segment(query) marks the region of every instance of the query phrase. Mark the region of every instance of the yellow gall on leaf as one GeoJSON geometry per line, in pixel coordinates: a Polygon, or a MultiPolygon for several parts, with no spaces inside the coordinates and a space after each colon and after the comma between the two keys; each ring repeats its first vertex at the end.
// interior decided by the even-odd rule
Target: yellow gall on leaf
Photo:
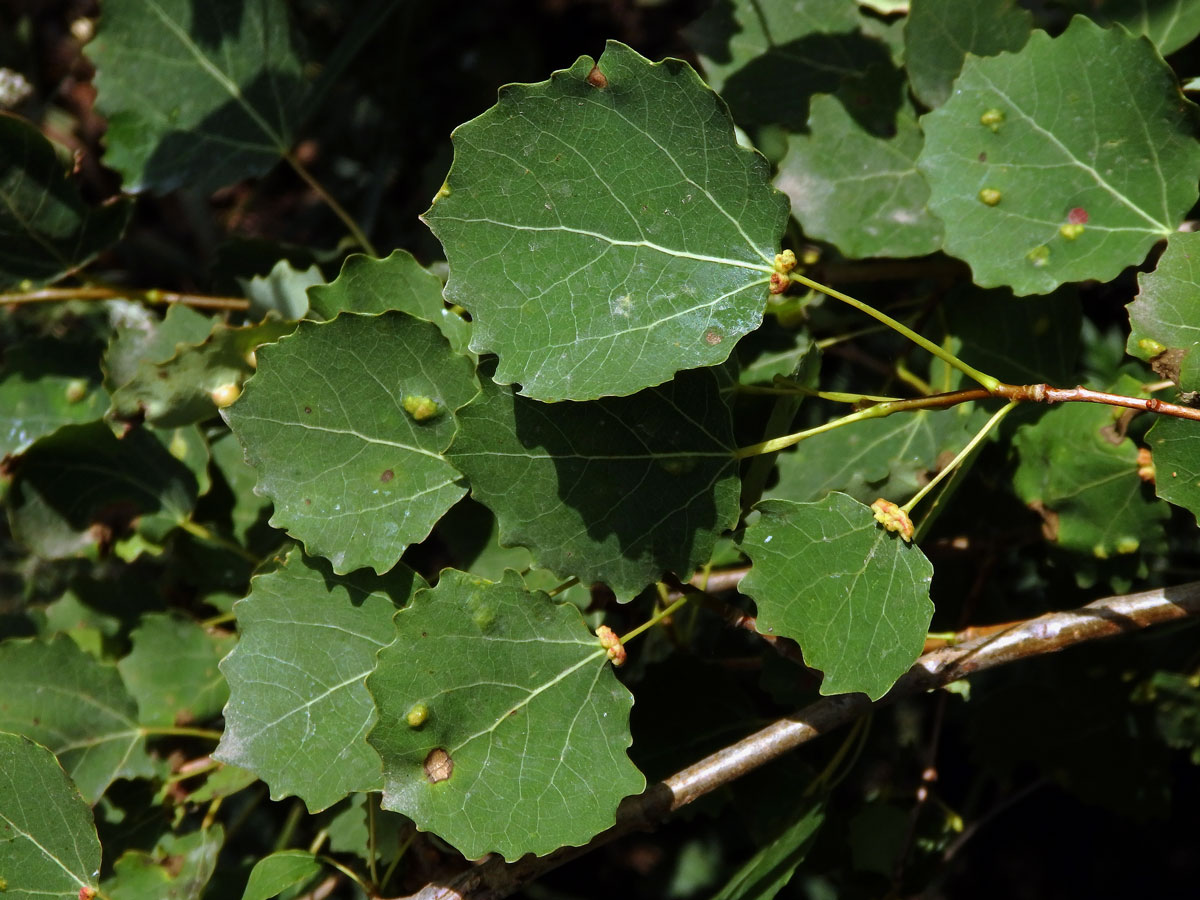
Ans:
{"type": "Polygon", "coordinates": [[[418,728],[424,724],[427,720],[429,715],[429,707],[424,703],[416,703],[410,709],[404,718],[409,727],[418,728]]]}
{"type": "Polygon", "coordinates": [[[816,264],[820,258],[820,250],[816,247],[811,246],[803,249],[801,256],[801,263],[806,266],[811,266],[816,264]]]}
{"type": "Polygon", "coordinates": [[[93,900],[97,893],[96,889],[90,886],[84,886],[79,888],[78,895],[79,900],[93,900]]]}
{"type": "Polygon", "coordinates": [[[65,398],[69,404],[74,404],[79,402],[86,397],[88,389],[88,383],[83,379],[73,379],[68,384],[65,390],[65,398]]]}
{"type": "Polygon", "coordinates": [[[797,259],[793,251],[789,249],[775,256],[775,267],[776,271],[782,274],[786,274],[794,269],[797,264],[797,259]]]}
{"type": "Polygon", "coordinates": [[[896,504],[881,498],[871,505],[876,520],[887,530],[898,534],[906,542],[911,542],[914,534],[914,526],[907,513],[896,504]]]}
{"type": "Polygon", "coordinates": [[[1151,357],[1157,356],[1165,352],[1168,348],[1160,342],[1151,338],[1143,338],[1138,340],[1137,345],[1139,350],[1151,357]]]}
{"type": "Polygon", "coordinates": [[[1028,252],[1026,257],[1030,264],[1036,268],[1040,268],[1045,266],[1049,263],[1050,255],[1050,251],[1048,247],[1044,245],[1039,245],[1028,252]]]}
{"type": "Polygon", "coordinates": [[[440,405],[430,397],[417,395],[405,395],[402,404],[406,412],[417,422],[424,422],[437,417],[442,411],[440,405]]]}
{"type": "Polygon", "coordinates": [[[1115,544],[1115,549],[1118,554],[1125,555],[1131,554],[1136,552],[1140,545],[1139,540],[1131,536],[1126,536],[1117,540],[1115,544]]]}
{"type": "Polygon", "coordinates": [[[233,404],[239,398],[241,391],[241,387],[235,383],[228,383],[220,386],[213,389],[210,394],[213,403],[219,408],[223,409],[233,404]]]}
{"type": "Polygon", "coordinates": [[[1002,201],[1002,195],[1000,191],[994,188],[982,188],[978,194],[978,199],[987,206],[996,206],[1002,201]]]}
{"type": "Polygon", "coordinates": [[[626,651],[619,637],[609,626],[600,625],[596,631],[601,647],[605,649],[608,657],[614,667],[620,667],[626,660],[626,651]]]}
{"type": "Polygon", "coordinates": [[[992,108],[985,111],[980,117],[980,123],[986,127],[994,133],[998,132],[1005,119],[1004,112],[996,108],[992,108]]]}
{"type": "Polygon", "coordinates": [[[1071,241],[1075,240],[1085,232],[1085,225],[1078,223],[1067,223],[1060,226],[1059,232],[1064,239],[1071,241]]]}

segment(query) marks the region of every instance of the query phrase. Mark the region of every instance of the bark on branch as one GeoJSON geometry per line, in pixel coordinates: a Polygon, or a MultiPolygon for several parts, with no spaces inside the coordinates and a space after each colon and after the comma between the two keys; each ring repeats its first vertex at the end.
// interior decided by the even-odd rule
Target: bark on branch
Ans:
{"type": "MultiPolygon", "coordinates": [[[[441,883],[431,883],[405,900],[500,900],[546,872],[617,837],[655,825],[672,812],[797,747],[857,719],[874,706],[862,693],[825,697],[678,772],[639,796],[627,798],[618,809],[616,825],[583,847],[562,849],[544,857],[527,856],[509,865],[496,855],[441,883]]],[[[1047,614],[1014,624],[1005,630],[924,654],[876,706],[935,689],[985,669],[1057,651],[1090,640],[1133,632],[1164,622],[1200,615],[1200,581],[1179,586],[1105,598],[1074,610],[1047,614]]]]}

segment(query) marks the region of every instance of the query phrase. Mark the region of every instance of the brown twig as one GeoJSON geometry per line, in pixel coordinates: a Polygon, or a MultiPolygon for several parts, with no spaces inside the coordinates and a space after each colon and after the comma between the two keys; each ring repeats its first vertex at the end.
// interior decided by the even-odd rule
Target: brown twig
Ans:
{"type": "Polygon", "coordinates": [[[1192,407],[1161,401],[1155,398],[1139,398],[1088,389],[1078,386],[1074,388],[1056,388],[1045,384],[1019,385],[1002,384],[995,392],[995,396],[1021,401],[1054,403],[1059,402],[1092,402],[1200,421],[1200,408],[1192,407]]]}
{"type": "Polygon", "coordinates": [[[1047,614],[1014,624],[997,633],[924,654],[883,699],[873,705],[862,693],[825,697],[686,768],[637,796],[626,798],[618,809],[615,826],[582,847],[564,848],[544,857],[527,856],[509,865],[496,855],[441,884],[431,883],[406,900],[500,900],[551,869],[627,833],[651,827],[672,812],[808,742],[853,721],[874,707],[935,689],[985,669],[1057,651],[1089,640],[1137,631],[1153,625],[1200,615],[1200,582],[1105,598],[1075,610],[1047,614]]]}

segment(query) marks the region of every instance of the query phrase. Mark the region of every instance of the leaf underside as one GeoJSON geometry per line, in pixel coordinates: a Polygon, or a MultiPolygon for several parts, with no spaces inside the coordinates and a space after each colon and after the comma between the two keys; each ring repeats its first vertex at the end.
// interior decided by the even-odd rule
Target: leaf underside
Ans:
{"type": "Polygon", "coordinates": [[[564,576],[577,576],[584,584],[605,583],[624,601],[670,570],[685,576],[708,559],[718,535],[737,522],[739,485],[729,413],[718,392],[718,380],[712,369],[681,373],[673,382],[627,397],[585,402],[537,403],[486,380],[482,397],[460,413],[461,430],[447,456],[470,479],[473,496],[497,514],[501,544],[527,546],[537,564],[564,576]]]}

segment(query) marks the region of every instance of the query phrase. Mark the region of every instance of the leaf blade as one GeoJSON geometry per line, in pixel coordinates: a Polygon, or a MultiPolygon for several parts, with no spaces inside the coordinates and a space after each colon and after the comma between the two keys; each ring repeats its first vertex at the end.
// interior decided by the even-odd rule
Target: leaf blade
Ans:
{"type": "Polygon", "coordinates": [[[768,279],[786,219],[786,202],[770,185],[765,160],[737,146],[725,107],[687,65],[675,59],[653,64],[618,42],[610,42],[598,63],[586,56],[541,84],[504,87],[496,107],[455,130],[456,153],[447,183],[423,218],[445,247],[451,271],[445,295],[473,313],[472,351],[498,353],[497,382],[521,384],[525,395],[545,401],[629,394],[667,380],[678,370],[722,363],[736,340],[760,324],[768,279]]]}
{"type": "Polygon", "coordinates": [[[6,896],[23,900],[41,897],[79,898],[82,888],[96,888],[94,874],[100,869],[101,849],[91,810],[51,752],[23,735],[0,732],[0,855],[5,859],[4,874],[6,896]]]}
{"type": "Polygon", "coordinates": [[[587,630],[576,607],[554,603],[544,594],[526,592],[517,573],[509,572],[498,585],[447,569],[435,589],[420,594],[395,619],[396,641],[379,654],[379,666],[367,682],[379,708],[379,722],[368,738],[384,760],[384,807],[406,814],[421,828],[435,831],[471,859],[495,850],[511,861],[527,853],[544,855],[564,845],[579,846],[613,823],[619,800],[644,788],[645,779],[628,758],[630,693],[617,682],[596,637],[587,630]]]}
{"type": "Polygon", "coordinates": [[[878,527],[869,509],[846,495],[834,492],[819,502],[801,504],[782,500],[766,500],[755,506],[762,516],[747,528],[741,545],[753,563],[740,588],[758,605],[757,628],[763,633],[791,637],[799,642],[807,663],[825,672],[821,694],[861,691],[874,700],[882,697],[919,656],[933,610],[928,591],[934,569],[919,549],[878,527]]]}

